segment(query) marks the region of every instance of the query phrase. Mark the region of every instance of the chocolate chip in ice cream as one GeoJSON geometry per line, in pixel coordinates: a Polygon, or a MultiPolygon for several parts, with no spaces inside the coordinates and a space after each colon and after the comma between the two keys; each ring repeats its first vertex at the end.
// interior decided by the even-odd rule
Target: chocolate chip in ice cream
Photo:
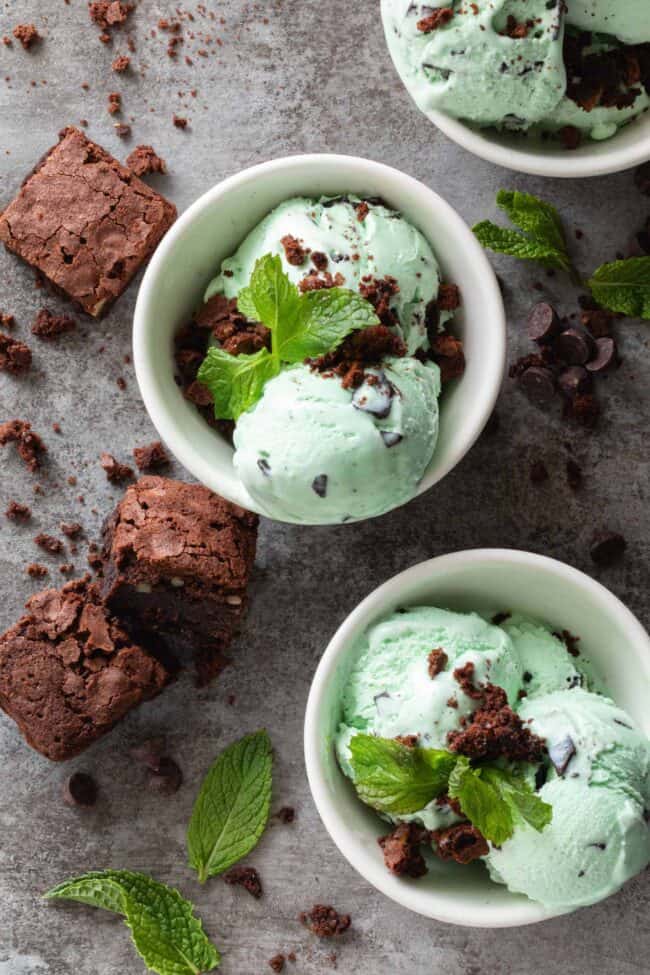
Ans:
{"type": "Polygon", "coordinates": [[[558,775],[563,776],[572,758],[576,752],[574,740],[568,735],[561,740],[548,744],[548,751],[549,757],[558,775]]]}
{"type": "Polygon", "coordinates": [[[325,474],[321,474],[314,478],[312,482],[312,489],[320,498],[325,498],[327,494],[328,476],[325,474]]]}

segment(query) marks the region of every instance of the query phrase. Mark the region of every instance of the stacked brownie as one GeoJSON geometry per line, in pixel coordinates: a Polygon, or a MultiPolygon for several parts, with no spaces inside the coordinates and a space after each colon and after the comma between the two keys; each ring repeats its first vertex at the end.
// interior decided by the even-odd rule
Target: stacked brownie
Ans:
{"type": "Polygon", "coordinates": [[[258,517],[224,500],[203,487],[158,477],[145,477],[130,487],[105,526],[102,583],[91,582],[88,577],[36,595],[27,602],[27,613],[0,638],[0,706],[14,719],[30,744],[53,761],[73,757],[108,730],[131,709],[161,691],[189,650],[193,653],[202,683],[217,674],[246,606],[246,590],[255,557],[258,517]]]}

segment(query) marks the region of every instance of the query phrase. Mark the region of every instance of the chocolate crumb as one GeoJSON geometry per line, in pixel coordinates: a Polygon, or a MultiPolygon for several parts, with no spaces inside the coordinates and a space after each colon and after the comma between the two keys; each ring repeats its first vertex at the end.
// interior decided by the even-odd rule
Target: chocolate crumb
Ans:
{"type": "Polygon", "coordinates": [[[65,576],[69,575],[73,573],[75,568],[73,563],[64,563],[59,566],[59,572],[65,576]]]}
{"type": "Polygon", "coordinates": [[[82,772],[75,772],[65,782],[63,788],[63,798],[65,803],[71,806],[89,808],[95,805],[97,798],[97,787],[95,781],[89,774],[82,772]]]}
{"type": "Polygon", "coordinates": [[[369,212],[369,206],[366,201],[362,201],[355,206],[358,222],[363,223],[369,212]]]}
{"type": "Polygon", "coordinates": [[[100,463],[106,474],[107,480],[113,483],[121,483],[133,476],[133,469],[127,465],[119,462],[109,453],[103,452],[100,457],[100,463]]]}
{"type": "Polygon", "coordinates": [[[227,884],[241,886],[252,896],[257,899],[262,898],[263,890],[261,880],[258,872],[255,868],[238,866],[229,870],[224,876],[224,880],[227,884]]]}
{"type": "Polygon", "coordinates": [[[31,510],[29,506],[20,503],[13,500],[9,502],[5,512],[6,519],[16,522],[27,522],[31,517],[31,510]]]}
{"type": "Polygon", "coordinates": [[[147,472],[159,470],[169,466],[169,458],[161,442],[156,441],[146,445],[134,448],[133,454],[138,470],[147,472]]]}
{"type": "Polygon", "coordinates": [[[32,563],[28,565],[26,571],[29,576],[33,578],[41,578],[46,576],[49,574],[49,570],[41,564],[36,563],[32,563]]]}
{"type": "Polygon", "coordinates": [[[378,842],[383,852],[385,865],[390,872],[396,875],[417,878],[423,876],[427,871],[426,863],[420,849],[421,844],[428,839],[428,833],[413,823],[400,823],[391,833],[379,838],[378,842]]]}
{"type": "Polygon", "coordinates": [[[108,96],[108,103],[107,107],[108,113],[112,115],[117,114],[121,111],[122,106],[121,101],[121,94],[117,92],[111,92],[108,96]]]}
{"type": "Polygon", "coordinates": [[[4,371],[12,375],[21,375],[25,373],[30,369],[32,361],[32,353],[28,346],[23,342],[13,338],[5,333],[0,332],[0,372],[4,371]]]}
{"type": "Polygon", "coordinates": [[[60,522],[60,529],[64,535],[72,539],[77,538],[82,531],[82,524],[75,522],[68,523],[64,522],[60,522]]]}
{"type": "Polygon", "coordinates": [[[560,632],[556,632],[553,634],[556,638],[564,643],[568,653],[574,657],[580,657],[580,652],[578,648],[578,644],[581,638],[574,635],[566,629],[565,629],[560,632]]]}
{"type": "Polygon", "coordinates": [[[13,30],[13,35],[20,43],[25,50],[28,50],[41,39],[37,29],[33,23],[28,24],[18,24],[13,30]]]}
{"type": "Polygon", "coordinates": [[[34,543],[50,554],[59,554],[63,549],[63,543],[55,537],[44,533],[40,533],[34,537],[34,543]]]}
{"type": "Polygon", "coordinates": [[[18,419],[13,419],[0,424],[0,446],[4,446],[10,443],[15,443],[17,452],[22,460],[31,472],[35,472],[40,466],[41,456],[47,449],[40,436],[31,430],[31,423],[18,419]]]}
{"type": "Polygon", "coordinates": [[[178,116],[177,114],[173,114],[172,119],[174,127],[184,130],[187,128],[188,124],[187,118],[178,116]]]}
{"type": "Polygon", "coordinates": [[[306,259],[307,252],[298,239],[290,235],[285,235],[280,241],[284,250],[286,259],[289,264],[297,267],[303,265],[306,259]]]}
{"type": "Polygon", "coordinates": [[[454,15],[454,11],[452,7],[443,7],[435,10],[418,21],[416,25],[419,31],[426,34],[443,27],[450,22],[454,15]]]}
{"type": "Polygon", "coordinates": [[[435,843],[435,853],[443,860],[447,861],[452,860],[460,864],[467,864],[484,856],[489,852],[488,843],[476,827],[468,823],[460,823],[447,828],[433,831],[431,835],[435,843]]]}
{"type": "Polygon", "coordinates": [[[152,146],[144,144],[137,146],[129,155],[126,160],[126,165],[133,173],[139,177],[154,173],[160,173],[165,174],[167,171],[165,160],[156,153],[152,146]]]}
{"type": "Polygon", "coordinates": [[[278,953],[270,959],[268,963],[271,968],[274,972],[279,973],[283,970],[286,959],[284,954],[278,953]]]}
{"type": "Polygon", "coordinates": [[[295,820],[295,811],[294,807],[288,806],[282,806],[274,816],[283,824],[292,824],[295,820]]]}
{"type": "Polygon", "coordinates": [[[38,337],[47,340],[55,339],[62,334],[76,329],[76,321],[67,315],[56,315],[44,307],[38,313],[31,327],[32,333],[38,337]]]}
{"type": "Polygon", "coordinates": [[[349,915],[339,914],[332,906],[319,904],[314,906],[310,911],[299,914],[299,921],[315,935],[320,938],[338,936],[344,933],[351,926],[351,919],[349,915]]]}
{"type": "Polygon", "coordinates": [[[430,678],[433,679],[441,672],[445,669],[448,661],[448,656],[442,648],[437,648],[432,650],[431,650],[428,656],[428,673],[430,678]]]}
{"type": "Polygon", "coordinates": [[[117,73],[124,73],[129,69],[131,60],[129,56],[125,55],[120,55],[114,59],[111,65],[112,70],[117,73]]]}

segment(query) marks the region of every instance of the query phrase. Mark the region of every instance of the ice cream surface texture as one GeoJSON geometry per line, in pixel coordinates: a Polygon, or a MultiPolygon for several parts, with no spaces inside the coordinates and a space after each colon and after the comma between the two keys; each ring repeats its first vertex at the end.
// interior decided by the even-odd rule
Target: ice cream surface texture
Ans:
{"type": "Polygon", "coordinates": [[[617,61],[616,96],[610,92],[612,63],[606,69],[591,58],[584,82],[576,83],[576,64],[566,61],[577,48],[567,48],[565,41],[580,31],[593,33],[594,50],[586,39],[579,41],[587,55],[604,49],[625,52],[623,45],[637,45],[650,41],[650,17],[645,0],[617,4],[607,0],[568,0],[567,11],[560,0],[479,0],[475,3],[398,0],[382,0],[381,8],[386,38],[396,69],[422,112],[438,111],[483,127],[490,126],[512,130],[559,132],[569,127],[597,139],[606,138],[650,106],[646,87],[650,70],[650,53],[631,46],[628,50],[637,67],[633,73],[622,70],[625,53],[617,61]],[[597,71],[602,72],[602,88],[592,82],[597,71]]]}
{"type": "MultiPolygon", "coordinates": [[[[394,613],[369,628],[358,641],[341,696],[341,721],[336,739],[337,758],[344,773],[355,782],[349,741],[359,733],[386,739],[417,737],[420,747],[450,749],[448,735],[466,727],[477,707],[476,697],[468,696],[458,676],[471,662],[475,689],[490,683],[504,689],[510,705],[528,730],[545,741],[544,759],[528,766],[527,775],[538,796],[552,807],[552,821],[540,831],[518,821],[511,837],[497,847],[491,843],[484,859],[492,879],[553,909],[570,909],[596,902],[614,892],[650,862],[650,833],[645,815],[650,803],[650,744],[628,715],[607,698],[591,690],[579,659],[567,652],[567,645],[544,624],[517,614],[491,624],[475,613],[460,613],[420,605],[394,613]],[[444,666],[432,674],[428,656],[435,647],[445,650],[444,666]]],[[[446,829],[464,818],[446,803],[434,801],[410,815],[381,815],[394,824],[410,822],[429,830],[446,829]]]]}

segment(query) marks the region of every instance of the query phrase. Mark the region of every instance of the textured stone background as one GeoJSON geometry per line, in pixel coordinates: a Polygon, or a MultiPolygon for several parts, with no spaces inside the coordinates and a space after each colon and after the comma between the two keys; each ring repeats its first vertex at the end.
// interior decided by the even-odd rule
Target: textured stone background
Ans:
{"type": "MultiPolygon", "coordinates": [[[[376,893],[343,861],[319,822],[306,785],[301,744],[303,712],[313,669],[331,634],[361,598],[391,575],[428,557],[453,550],[490,545],[521,547],[555,556],[599,577],[648,624],[648,567],[650,563],[648,326],[626,321],[618,327],[624,366],[600,386],[607,411],[597,436],[567,427],[556,415],[539,414],[507,381],[499,405],[500,431],[483,439],[440,486],[399,512],[364,525],[316,530],[262,524],[252,609],[232,666],[212,688],[196,692],[188,675],[69,767],[53,766],[28,749],[9,720],[0,718],[0,975],[135,975],[142,970],[119,919],[74,905],[56,909],[39,901],[40,892],[70,874],[110,865],[148,871],[194,898],[208,931],[224,952],[223,972],[245,975],[269,971],[265,961],[280,949],[297,951],[296,975],[327,970],[332,946],[316,944],[295,920],[299,910],[323,900],[353,914],[354,932],[336,947],[341,975],[444,972],[448,975],[587,975],[640,975],[648,970],[650,886],[647,874],[602,905],[531,929],[491,932],[447,926],[413,916],[376,893]],[[267,894],[259,902],[215,879],[202,890],[185,864],[184,830],[200,778],[222,745],[265,724],[277,748],[274,805],[295,804],[297,823],[270,828],[250,860],[261,871],[267,894]],[[126,756],[130,742],[164,730],[186,777],[179,794],[163,802],[144,790],[141,771],[126,756]],[[591,532],[601,526],[624,530],[630,547],[621,566],[596,574],[587,553],[591,532]],[[92,771],[102,790],[97,808],[84,815],[61,804],[61,781],[74,768],[92,771]],[[585,489],[573,495],[563,472],[569,446],[585,469],[585,489]],[[528,483],[531,461],[544,459],[552,477],[542,488],[528,483]]],[[[202,40],[187,43],[193,67],[166,57],[164,36],[149,36],[159,16],[173,16],[174,3],[140,0],[129,29],[137,43],[133,74],[112,76],[109,61],[126,47],[124,34],[105,49],[89,21],[84,0],[4,0],[0,6],[0,36],[20,22],[35,21],[45,38],[33,54],[0,46],[0,207],[11,199],[22,178],[64,125],[87,118],[90,135],[122,159],[137,142],[150,142],[169,160],[169,174],[155,182],[182,210],[207,188],[242,167],[286,153],[331,150],[368,156],[401,168],[439,191],[470,222],[494,214],[494,194],[501,185],[529,189],[557,203],[571,232],[580,226],[586,237],[572,246],[585,271],[613,255],[647,216],[648,204],[634,188],[631,173],[582,182],[540,180],[499,171],[450,144],[419,115],[402,89],[385,52],[376,2],[281,0],[257,4],[234,0],[206,4],[227,22],[216,31],[224,44],[207,58],[195,56],[202,40]],[[133,117],[134,138],[127,145],[115,135],[105,101],[112,90],[122,91],[125,117],[133,117]],[[173,111],[191,119],[185,133],[172,127],[173,111]]],[[[36,531],[56,531],[61,518],[82,520],[89,540],[118,496],[97,463],[103,448],[123,459],[154,435],[127,363],[135,285],[101,324],[84,320],[78,332],[52,345],[32,341],[36,367],[26,380],[0,376],[0,418],[24,416],[46,437],[50,450],[41,497],[33,496],[34,479],[9,451],[0,460],[0,506],[12,498],[33,503],[33,524],[16,528],[0,517],[0,627],[11,624],[36,584],[25,575],[25,565],[42,556],[31,540],[36,531]],[[65,484],[70,471],[78,477],[77,489],[65,484]],[[52,420],[62,423],[62,436],[50,432],[52,420]]],[[[57,303],[34,289],[32,273],[4,253],[0,257],[0,307],[15,314],[22,337],[40,305],[57,303]]],[[[541,273],[506,260],[495,262],[507,285],[511,358],[529,349],[521,324],[541,273]]],[[[567,313],[575,308],[575,294],[560,281],[542,276],[545,292],[567,313]]],[[[196,30],[214,32],[214,26],[197,16],[196,30]]],[[[60,581],[55,558],[51,560],[51,580],[60,581]]]]}

